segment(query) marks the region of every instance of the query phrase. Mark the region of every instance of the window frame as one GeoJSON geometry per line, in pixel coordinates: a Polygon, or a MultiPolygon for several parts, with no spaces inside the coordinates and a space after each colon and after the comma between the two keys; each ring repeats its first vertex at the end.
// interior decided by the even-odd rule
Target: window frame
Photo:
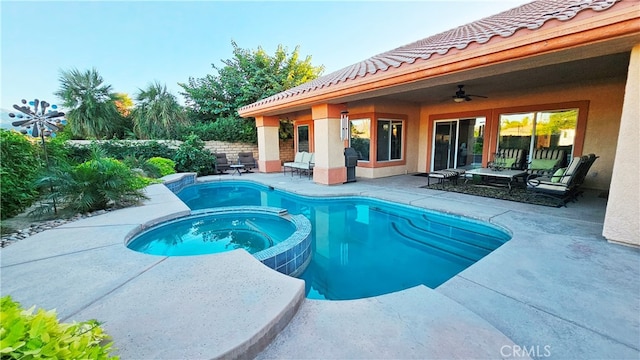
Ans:
{"type": "Polygon", "coordinates": [[[405,139],[404,137],[405,121],[401,119],[378,117],[375,122],[376,128],[376,139],[375,143],[376,155],[376,162],[379,163],[394,162],[401,161],[405,158],[404,143],[405,139]],[[392,138],[393,137],[389,136],[387,144],[387,153],[388,159],[384,160],[378,160],[379,155],[378,151],[380,146],[379,142],[381,138],[379,131],[378,133],[379,125],[383,122],[389,122],[389,129],[388,133],[391,134],[394,124],[401,123],[400,146],[400,158],[391,158],[392,148],[392,138]]]}
{"type": "Polygon", "coordinates": [[[357,117],[349,119],[349,133],[348,146],[352,148],[352,135],[351,131],[352,127],[351,124],[355,121],[369,121],[369,137],[368,135],[369,144],[368,159],[358,159],[358,164],[363,163],[368,163],[372,161],[371,157],[372,151],[373,138],[372,129],[374,121],[371,117],[363,116],[359,116],[357,117]]]}
{"type": "MultiPolygon", "coordinates": [[[[408,116],[403,114],[389,113],[364,112],[362,113],[357,113],[349,114],[350,120],[357,120],[366,119],[370,120],[369,130],[370,132],[369,161],[361,160],[358,161],[358,166],[366,168],[380,168],[406,165],[407,130],[408,116]],[[377,126],[378,119],[387,120],[402,121],[401,147],[402,159],[378,161],[377,158],[377,143],[378,139],[377,126]]],[[[349,145],[351,140],[349,140],[349,145]]]]}
{"type": "MultiPolygon", "coordinates": [[[[496,136],[490,143],[489,154],[494,154],[497,150],[499,139],[499,133],[500,119],[502,115],[506,115],[524,113],[528,113],[551,112],[575,109],[578,111],[575,132],[575,138],[572,150],[572,157],[583,155],[583,150],[587,123],[589,106],[590,103],[587,99],[582,101],[578,101],[558,103],[553,103],[530,105],[493,109],[491,136],[496,136]]],[[[489,161],[488,158],[484,161],[489,161]]]]}

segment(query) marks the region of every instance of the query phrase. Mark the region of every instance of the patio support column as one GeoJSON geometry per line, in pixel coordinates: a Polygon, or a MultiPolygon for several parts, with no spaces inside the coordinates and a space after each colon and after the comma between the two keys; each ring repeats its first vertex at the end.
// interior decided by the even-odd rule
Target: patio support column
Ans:
{"type": "Polygon", "coordinates": [[[604,222],[603,235],[608,241],[640,246],[640,176],[637,175],[640,168],[640,151],[639,147],[640,131],[640,75],[640,44],[636,44],[631,52],[618,138],[607,207],[604,222]]]}
{"type": "Polygon", "coordinates": [[[256,116],[256,121],[258,144],[258,159],[259,171],[267,173],[281,171],[281,165],[279,149],[279,127],[280,123],[278,117],[266,116],[256,116]]]}
{"type": "Polygon", "coordinates": [[[341,138],[340,113],[345,107],[341,105],[321,104],[312,107],[312,118],[314,122],[314,142],[315,164],[313,172],[313,179],[316,183],[328,185],[344,183],[347,178],[346,169],[344,161],[344,142],[341,138]]]}

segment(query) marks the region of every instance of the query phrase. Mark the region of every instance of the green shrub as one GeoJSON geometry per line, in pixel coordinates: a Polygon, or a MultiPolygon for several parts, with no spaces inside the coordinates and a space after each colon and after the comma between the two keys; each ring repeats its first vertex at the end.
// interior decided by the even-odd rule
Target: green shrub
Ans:
{"type": "Polygon", "coordinates": [[[133,183],[132,187],[139,190],[143,189],[149,185],[162,183],[162,181],[161,180],[138,175],[133,179],[133,183]]]}
{"type": "Polygon", "coordinates": [[[176,165],[175,167],[178,172],[195,172],[199,175],[206,175],[213,174],[215,165],[215,156],[209,151],[204,148],[204,142],[195,135],[191,135],[180,145],[173,160],[175,161],[176,165]]]}
{"type": "Polygon", "coordinates": [[[111,350],[112,343],[102,344],[110,338],[100,327],[98,322],[94,320],[71,324],[58,322],[55,311],[47,311],[40,309],[34,314],[35,307],[24,311],[18,303],[12,300],[10,296],[5,296],[0,299],[0,353],[2,359],[35,359],[39,358],[58,359],[118,359],[108,355],[111,350]]]}
{"type": "Polygon", "coordinates": [[[138,158],[148,159],[152,157],[157,157],[172,158],[175,153],[175,149],[171,149],[165,144],[155,141],[140,142],[120,141],[111,140],[100,143],[99,147],[105,152],[106,156],[115,158],[121,160],[128,156],[132,156],[138,158]]]}
{"type": "Polygon", "coordinates": [[[125,164],[135,172],[142,176],[153,178],[160,178],[160,170],[155,166],[148,163],[147,159],[141,158],[143,157],[136,158],[132,156],[127,156],[123,161],[124,165],[125,164]]]}
{"type": "Polygon", "coordinates": [[[77,163],[85,162],[91,158],[91,147],[98,147],[107,157],[111,157],[116,159],[123,160],[129,157],[148,159],[153,157],[174,158],[176,150],[163,143],[155,141],[141,142],[121,141],[115,140],[100,142],[93,142],[90,146],[82,145],[68,145],[69,151],[69,156],[77,163]]]}
{"type": "Polygon", "coordinates": [[[145,161],[147,165],[155,167],[159,172],[159,176],[162,177],[167,175],[176,173],[175,168],[176,164],[173,160],[160,157],[153,157],[145,161]]]}
{"type": "MultiPolygon", "coordinates": [[[[78,164],[73,162],[70,153],[70,147],[67,145],[66,140],[61,139],[58,135],[58,137],[54,138],[47,139],[46,146],[47,156],[49,160],[49,164],[53,166],[64,164],[78,164]]],[[[42,152],[42,148],[40,145],[38,148],[40,152],[42,152]]]]}
{"type": "MultiPolygon", "coordinates": [[[[48,175],[41,178],[38,182],[42,190],[46,193],[48,184],[54,183],[53,192],[48,195],[48,199],[56,199],[61,206],[77,212],[88,212],[100,210],[112,207],[120,207],[132,204],[146,197],[141,190],[144,186],[145,179],[140,180],[140,175],[135,173],[121,161],[112,158],[102,157],[101,151],[95,151],[92,159],[71,168],[60,167],[55,169],[48,175]]],[[[38,209],[40,213],[44,212],[42,207],[38,209]]]]}
{"type": "Polygon", "coordinates": [[[177,127],[177,133],[180,139],[184,140],[190,135],[196,135],[201,139],[205,141],[213,140],[217,140],[215,137],[215,121],[208,121],[206,122],[201,122],[193,123],[189,125],[185,125],[177,127]]]}
{"type": "Polygon", "coordinates": [[[26,137],[17,132],[0,129],[0,182],[1,204],[0,218],[5,219],[17,215],[33,204],[37,197],[38,193],[34,183],[42,167],[42,163],[38,155],[37,145],[32,144],[26,137]]]}
{"type": "Polygon", "coordinates": [[[233,118],[218,118],[214,124],[213,135],[215,139],[221,141],[250,143],[257,144],[257,129],[254,121],[250,120],[233,118]]]}

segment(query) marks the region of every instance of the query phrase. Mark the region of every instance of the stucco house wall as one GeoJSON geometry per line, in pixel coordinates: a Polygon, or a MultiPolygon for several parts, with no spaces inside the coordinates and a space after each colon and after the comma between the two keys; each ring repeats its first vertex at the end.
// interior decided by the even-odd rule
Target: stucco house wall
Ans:
{"type": "Polygon", "coordinates": [[[403,150],[404,164],[393,166],[384,166],[384,163],[378,163],[376,168],[368,167],[361,162],[356,169],[356,176],[366,178],[376,178],[410,173],[416,171],[418,158],[415,153],[419,146],[419,140],[420,136],[419,131],[420,108],[419,104],[405,101],[390,101],[369,101],[355,102],[350,104],[349,109],[350,120],[359,117],[358,114],[375,114],[384,117],[394,117],[389,115],[396,114],[407,118],[404,123],[404,148],[403,150]]]}
{"type": "Polygon", "coordinates": [[[583,186],[592,189],[608,190],[611,180],[614,159],[620,122],[626,78],[610,78],[590,83],[566,84],[549,87],[534,88],[524,91],[516,96],[495,94],[488,99],[476,100],[464,103],[453,103],[429,105],[424,105],[420,112],[419,147],[416,172],[428,172],[430,161],[427,157],[426,149],[432,143],[427,137],[430,115],[451,113],[484,111],[489,112],[493,109],[501,109],[510,107],[529,106],[544,104],[552,104],[588,100],[589,104],[584,143],[583,154],[594,153],[600,157],[593,165],[583,186]]]}

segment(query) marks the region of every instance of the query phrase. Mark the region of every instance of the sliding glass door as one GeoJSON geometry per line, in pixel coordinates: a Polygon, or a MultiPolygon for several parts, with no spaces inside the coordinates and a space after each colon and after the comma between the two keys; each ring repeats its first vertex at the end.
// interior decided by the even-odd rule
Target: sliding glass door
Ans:
{"type": "Polygon", "coordinates": [[[432,170],[440,170],[448,168],[463,168],[468,169],[481,167],[482,159],[482,152],[486,118],[471,118],[469,119],[461,119],[437,121],[435,123],[432,157],[432,170]]]}

